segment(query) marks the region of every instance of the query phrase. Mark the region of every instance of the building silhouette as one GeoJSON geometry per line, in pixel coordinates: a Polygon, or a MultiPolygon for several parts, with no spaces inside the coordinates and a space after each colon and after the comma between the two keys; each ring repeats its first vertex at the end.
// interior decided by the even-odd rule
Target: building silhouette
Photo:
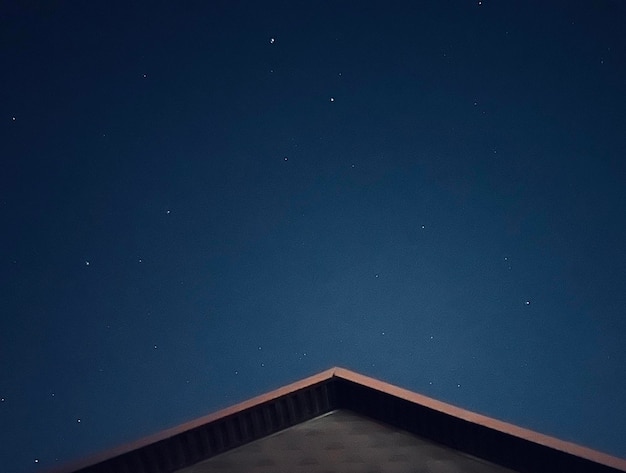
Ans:
{"type": "Polygon", "coordinates": [[[223,410],[55,471],[59,473],[231,473],[238,472],[261,473],[322,473],[339,472],[368,473],[496,473],[519,472],[607,473],[626,472],[626,461],[615,457],[471,412],[341,368],[334,368],[223,410]]]}

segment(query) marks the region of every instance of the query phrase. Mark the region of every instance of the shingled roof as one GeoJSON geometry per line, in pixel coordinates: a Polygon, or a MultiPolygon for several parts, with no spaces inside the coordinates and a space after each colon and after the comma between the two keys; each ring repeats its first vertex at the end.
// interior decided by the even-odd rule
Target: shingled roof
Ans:
{"type": "Polygon", "coordinates": [[[490,473],[518,472],[522,473],[541,472],[595,473],[626,472],[626,461],[612,456],[471,412],[341,368],[333,368],[326,371],[215,413],[118,448],[54,472],[59,473],[144,473],[267,472],[394,472],[479,472],[490,473]]]}

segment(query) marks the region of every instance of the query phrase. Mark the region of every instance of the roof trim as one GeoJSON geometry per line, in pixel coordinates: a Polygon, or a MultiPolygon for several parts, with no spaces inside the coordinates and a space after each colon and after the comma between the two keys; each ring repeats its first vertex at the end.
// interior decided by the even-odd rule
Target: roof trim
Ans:
{"type": "Polygon", "coordinates": [[[286,395],[312,386],[321,382],[331,380],[335,374],[337,368],[332,368],[268,392],[209,414],[158,432],[110,449],[91,455],[60,468],[54,468],[48,473],[70,473],[104,461],[167,439],[193,429],[260,405],[286,395]]]}
{"type": "MultiPolygon", "coordinates": [[[[338,408],[346,408],[367,413],[389,410],[379,420],[392,424],[402,410],[411,407],[413,417],[419,410],[424,415],[421,424],[436,421],[456,430],[456,436],[473,435],[469,432],[487,436],[484,441],[506,442],[509,448],[517,448],[522,444],[528,453],[540,456],[549,452],[555,462],[570,461],[586,463],[578,471],[594,471],[593,466],[603,466],[626,473],[626,460],[463,409],[340,367],[334,367],[322,372],[218,411],[157,433],[83,459],[61,468],[52,469],[50,473],[76,473],[120,471],[163,472],[177,470],[181,461],[198,461],[199,451],[215,454],[233,447],[227,439],[235,437],[239,445],[338,408]],[[247,424],[243,426],[244,433],[228,433],[221,437],[220,430],[233,429],[233,421],[239,430],[245,417],[247,424]],[[156,457],[162,448],[176,456],[176,461],[156,457]],[[208,437],[216,434],[218,438],[211,437],[210,441],[218,445],[217,450],[212,446],[207,446],[208,437]],[[269,409],[274,417],[268,422],[269,409]]],[[[536,458],[523,468],[534,472],[536,458]]]]}
{"type": "Polygon", "coordinates": [[[351,371],[337,366],[333,371],[333,375],[358,384],[364,385],[412,403],[419,404],[442,413],[507,434],[560,451],[583,458],[621,470],[626,471],[626,460],[616,457],[570,442],[565,441],[480,414],[398,387],[351,371]]]}

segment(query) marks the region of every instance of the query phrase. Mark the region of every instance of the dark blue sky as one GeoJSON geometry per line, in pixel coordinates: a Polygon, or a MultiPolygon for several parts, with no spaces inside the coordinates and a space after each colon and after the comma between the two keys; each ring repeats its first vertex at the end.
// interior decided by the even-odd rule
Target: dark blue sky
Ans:
{"type": "Polygon", "coordinates": [[[5,472],[32,473],[123,443],[232,404],[335,365],[339,365],[472,410],[626,458],[626,42],[626,8],[610,1],[258,2],[217,2],[17,2],[18,7],[1,6],[0,170],[0,459],[5,472]]]}

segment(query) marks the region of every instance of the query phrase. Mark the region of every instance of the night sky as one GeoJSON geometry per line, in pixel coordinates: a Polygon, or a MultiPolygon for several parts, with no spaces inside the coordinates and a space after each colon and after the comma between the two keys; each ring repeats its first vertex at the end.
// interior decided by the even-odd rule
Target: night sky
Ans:
{"type": "Polygon", "coordinates": [[[626,458],[626,23],[625,3],[607,0],[581,1],[233,1],[67,2],[34,0],[2,3],[0,26],[0,457],[3,472],[36,473],[186,421],[338,365],[477,412],[626,458]]]}

